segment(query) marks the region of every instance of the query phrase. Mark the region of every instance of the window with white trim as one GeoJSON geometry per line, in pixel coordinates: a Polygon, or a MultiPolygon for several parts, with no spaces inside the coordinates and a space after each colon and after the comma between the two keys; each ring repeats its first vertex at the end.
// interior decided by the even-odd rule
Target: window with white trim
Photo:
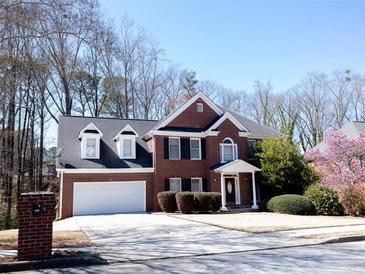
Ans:
{"type": "Polygon", "coordinates": [[[191,191],[194,192],[202,192],[203,190],[202,182],[202,178],[191,178],[191,191]]]}
{"type": "Polygon", "coordinates": [[[120,159],[136,159],[136,150],[137,142],[136,140],[139,135],[138,134],[128,123],[121,131],[117,133],[113,140],[116,142],[118,153],[120,159]]]}
{"type": "Polygon", "coordinates": [[[81,142],[80,143],[80,153],[81,158],[86,159],[99,159],[100,157],[100,140],[103,135],[101,131],[98,129],[94,123],[89,123],[88,125],[81,130],[78,137],[81,142]]]}
{"type": "Polygon", "coordinates": [[[123,145],[123,157],[132,157],[132,139],[122,139],[123,145]]]}
{"type": "Polygon", "coordinates": [[[190,138],[190,159],[193,160],[201,160],[201,139],[199,138],[190,138]]]}
{"type": "Polygon", "coordinates": [[[118,137],[117,145],[119,149],[119,155],[121,159],[135,159],[136,157],[136,137],[133,135],[120,135],[119,139],[118,137]]]}
{"type": "Polygon", "coordinates": [[[179,160],[181,156],[180,155],[180,138],[176,137],[169,137],[169,159],[172,160],[179,160]]]}
{"type": "Polygon", "coordinates": [[[181,178],[170,178],[169,181],[169,189],[170,191],[181,192],[182,189],[181,184],[181,178]]]}
{"type": "Polygon", "coordinates": [[[233,143],[233,140],[229,138],[225,138],[223,142],[223,143],[220,144],[221,154],[221,162],[225,162],[232,161],[237,159],[237,145],[233,143]]]}
{"type": "Polygon", "coordinates": [[[86,138],[86,149],[85,154],[86,158],[95,158],[97,156],[96,153],[96,138],[86,138]]]}
{"type": "Polygon", "coordinates": [[[197,103],[197,112],[203,112],[204,111],[204,107],[203,103],[197,103]]]}
{"type": "Polygon", "coordinates": [[[83,133],[81,139],[81,158],[86,159],[99,159],[100,157],[100,135],[98,134],[83,133]]]}

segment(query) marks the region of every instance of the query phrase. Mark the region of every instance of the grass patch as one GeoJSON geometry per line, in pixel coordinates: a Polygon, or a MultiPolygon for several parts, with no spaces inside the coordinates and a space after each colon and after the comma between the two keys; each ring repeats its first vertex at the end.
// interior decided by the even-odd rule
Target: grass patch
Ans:
{"type": "MultiPolygon", "coordinates": [[[[53,248],[61,248],[82,247],[87,247],[91,246],[90,240],[88,238],[83,232],[79,231],[55,231],[53,234],[53,245],[52,243],[53,248]]],[[[6,230],[0,231],[0,249],[17,249],[18,229],[12,229],[10,230],[6,230]]]]}

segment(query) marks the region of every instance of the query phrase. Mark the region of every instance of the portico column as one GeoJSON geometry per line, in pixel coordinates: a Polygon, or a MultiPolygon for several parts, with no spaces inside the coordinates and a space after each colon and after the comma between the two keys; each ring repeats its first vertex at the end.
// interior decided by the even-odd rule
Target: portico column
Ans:
{"type": "Polygon", "coordinates": [[[223,211],[227,211],[226,203],[225,188],[224,179],[223,172],[221,172],[221,194],[222,206],[220,210],[223,211]]]}
{"type": "Polygon", "coordinates": [[[253,200],[253,204],[251,208],[256,209],[258,209],[257,203],[256,190],[255,176],[255,172],[252,172],[252,186],[253,200]]]}

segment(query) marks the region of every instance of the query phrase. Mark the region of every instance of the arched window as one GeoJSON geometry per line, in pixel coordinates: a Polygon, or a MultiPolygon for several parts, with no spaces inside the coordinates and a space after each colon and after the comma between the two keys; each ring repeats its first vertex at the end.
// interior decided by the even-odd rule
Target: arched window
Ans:
{"type": "Polygon", "coordinates": [[[221,156],[221,162],[225,162],[232,161],[237,159],[237,146],[233,141],[231,138],[226,138],[222,141],[224,142],[220,144],[221,156]]]}

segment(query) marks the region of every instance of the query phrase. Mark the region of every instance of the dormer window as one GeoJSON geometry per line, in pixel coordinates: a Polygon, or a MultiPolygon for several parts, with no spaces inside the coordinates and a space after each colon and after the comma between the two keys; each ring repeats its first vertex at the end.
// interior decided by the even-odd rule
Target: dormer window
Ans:
{"type": "Polygon", "coordinates": [[[136,157],[136,139],[138,136],[137,132],[129,125],[127,125],[115,136],[114,140],[117,144],[117,148],[120,159],[135,159],[136,157]]]}
{"type": "Polygon", "coordinates": [[[81,158],[86,159],[99,159],[100,157],[100,140],[103,135],[101,131],[92,123],[90,123],[80,132],[79,137],[79,138],[81,142],[81,158]]]}
{"type": "Polygon", "coordinates": [[[203,103],[197,103],[197,112],[203,112],[204,110],[204,108],[203,103]]]}
{"type": "Polygon", "coordinates": [[[234,144],[233,140],[230,138],[226,138],[222,141],[224,142],[220,144],[221,156],[221,161],[222,163],[232,161],[237,159],[237,144],[234,144]]]}
{"type": "Polygon", "coordinates": [[[124,139],[122,140],[123,144],[123,150],[122,148],[123,156],[123,157],[127,157],[128,158],[133,156],[132,153],[132,139],[124,139]]]}
{"type": "Polygon", "coordinates": [[[89,158],[95,158],[96,156],[96,138],[86,138],[86,157],[89,158]]]}

